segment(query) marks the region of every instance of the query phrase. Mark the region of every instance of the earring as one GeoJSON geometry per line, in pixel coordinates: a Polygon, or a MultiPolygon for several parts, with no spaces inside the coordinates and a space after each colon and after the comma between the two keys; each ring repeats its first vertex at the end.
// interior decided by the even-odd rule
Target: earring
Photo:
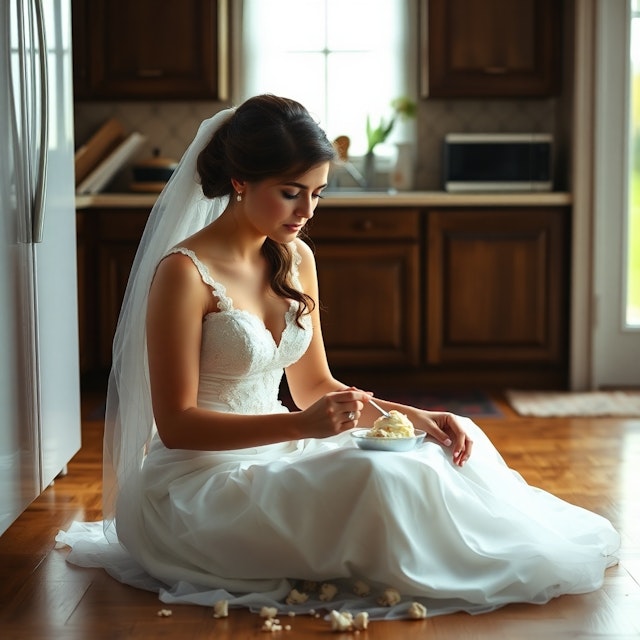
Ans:
{"type": "Polygon", "coordinates": [[[239,192],[238,191],[236,198],[237,202],[241,202],[242,200],[242,194],[239,192]]]}

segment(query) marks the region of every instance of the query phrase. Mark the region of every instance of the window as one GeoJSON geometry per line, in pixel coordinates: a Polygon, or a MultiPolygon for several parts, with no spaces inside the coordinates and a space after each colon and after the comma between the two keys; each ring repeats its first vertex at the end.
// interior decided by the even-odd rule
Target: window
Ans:
{"type": "MultiPolygon", "coordinates": [[[[241,99],[260,93],[272,93],[293,98],[305,105],[320,122],[330,139],[346,134],[351,140],[349,155],[363,155],[366,150],[366,119],[369,115],[374,125],[391,115],[390,101],[400,96],[416,94],[413,79],[416,75],[409,25],[409,16],[414,3],[402,0],[256,0],[244,0],[241,99]]],[[[402,139],[404,123],[398,122],[387,143],[402,139]]],[[[391,156],[389,144],[376,147],[376,154],[391,156]]]]}

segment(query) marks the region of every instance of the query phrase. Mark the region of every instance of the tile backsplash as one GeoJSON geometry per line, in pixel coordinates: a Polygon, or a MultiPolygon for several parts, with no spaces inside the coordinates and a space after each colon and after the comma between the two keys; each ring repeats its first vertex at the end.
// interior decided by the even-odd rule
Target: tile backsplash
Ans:
{"type": "MultiPolygon", "coordinates": [[[[416,128],[417,143],[416,147],[415,188],[421,190],[436,190],[441,188],[441,145],[445,134],[451,132],[515,132],[556,133],[558,101],[554,99],[542,100],[428,100],[420,100],[416,128]]],[[[75,129],[76,147],[85,142],[106,119],[116,117],[128,132],[138,131],[146,136],[147,140],[137,159],[149,157],[154,148],[158,148],[162,156],[179,159],[195,134],[201,121],[228,105],[219,102],[76,102],[75,107],[75,129]]],[[[107,189],[113,191],[126,191],[131,178],[129,169],[124,169],[107,189]]]]}
{"type": "Polygon", "coordinates": [[[557,101],[553,99],[541,100],[500,101],[496,100],[429,100],[420,101],[417,125],[416,184],[420,189],[441,189],[442,143],[446,134],[452,132],[477,133],[545,133],[556,134],[556,117],[557,101]]]}

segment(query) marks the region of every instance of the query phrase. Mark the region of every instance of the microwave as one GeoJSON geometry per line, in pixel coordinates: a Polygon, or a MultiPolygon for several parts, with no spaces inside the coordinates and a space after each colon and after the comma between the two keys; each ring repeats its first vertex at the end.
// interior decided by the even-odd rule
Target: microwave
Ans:
{"type": "Polygon", "coordinates": [[[445,136],[443,147],[443,179],[445,192],[524,192],[551,191],[553,185],[552,170],[553,136],[549,134],[526,133],[506,134],[450,133],[445,136]]]}

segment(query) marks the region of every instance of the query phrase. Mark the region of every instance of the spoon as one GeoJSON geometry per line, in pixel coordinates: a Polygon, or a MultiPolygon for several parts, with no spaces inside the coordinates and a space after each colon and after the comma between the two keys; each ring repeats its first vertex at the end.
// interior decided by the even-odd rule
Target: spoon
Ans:
{"type": "Polygon", "coordinates": [[[384,417],[388,418],[390,417],[390,413],[385,410],[378,405],[374,400],[370,399],[369,402],[372,406],[380,412],[384,417]]]}

